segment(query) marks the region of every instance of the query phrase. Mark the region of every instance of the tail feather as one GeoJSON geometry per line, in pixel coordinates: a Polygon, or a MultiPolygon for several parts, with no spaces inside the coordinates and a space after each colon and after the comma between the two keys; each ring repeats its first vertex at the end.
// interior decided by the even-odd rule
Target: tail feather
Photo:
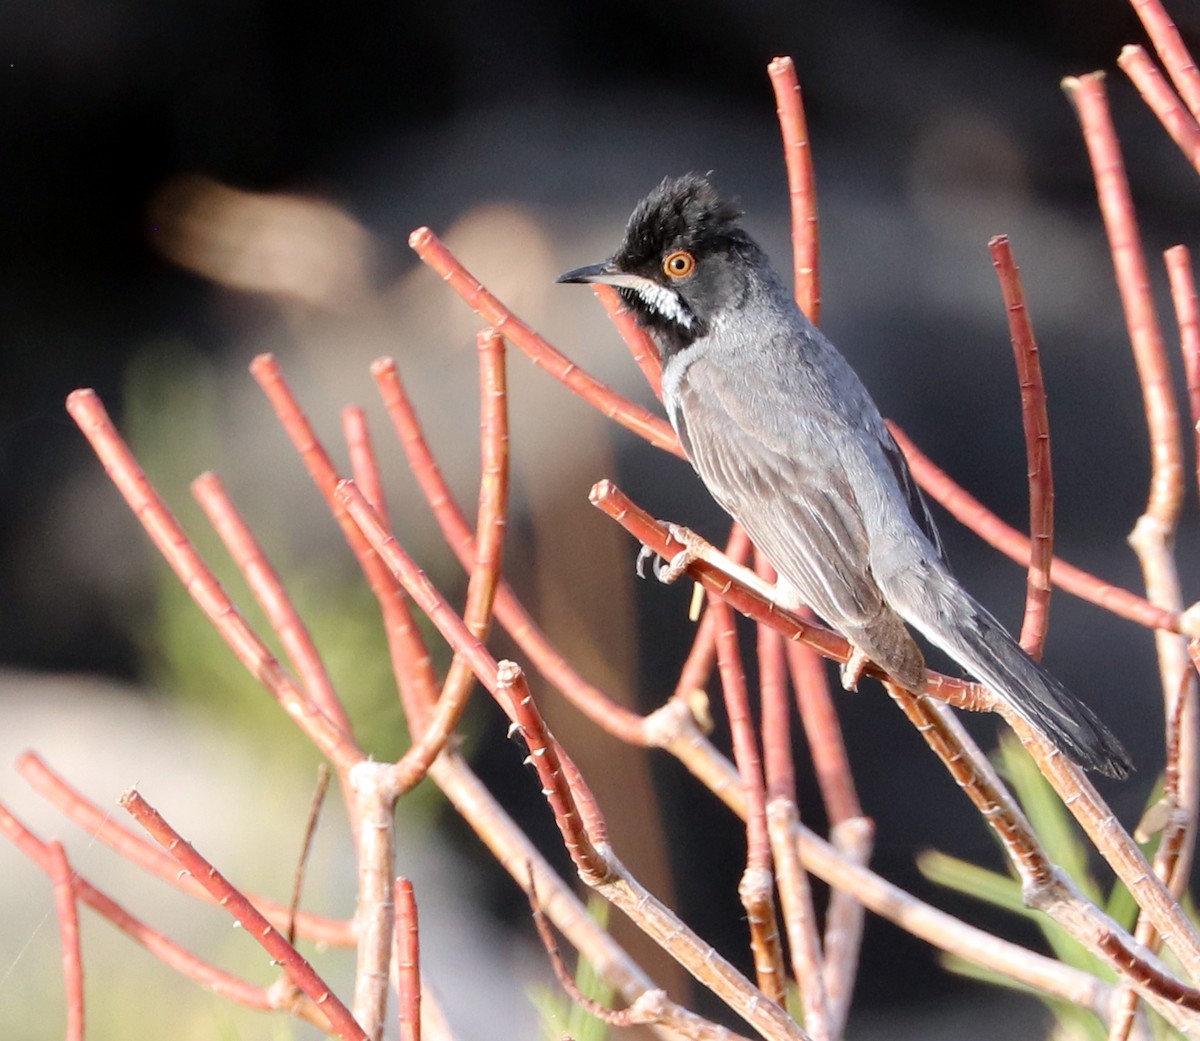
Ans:
{"type": "Polygon", "coordinates": [[[1132,763],[1120,742],[1098,717],[1022,649],[991,613],[975,602],[947,572],[928,566],[920,571],[910,570],[895,576],[884,589],[890,604],[907,621],[1004,700],[1020,715],[1079,765],[1121,779],[1133,771],[1132,763]]]}

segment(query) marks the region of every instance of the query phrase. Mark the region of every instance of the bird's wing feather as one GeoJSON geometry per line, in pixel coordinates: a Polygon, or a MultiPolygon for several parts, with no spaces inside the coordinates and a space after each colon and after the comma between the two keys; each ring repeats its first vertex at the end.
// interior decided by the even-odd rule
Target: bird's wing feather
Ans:
{"type": "Polygon", "coordinates": [[[852,628],[877,618],[886,610],[880,590],[871,576],[868,535],[860,517],[854,493],[840,467],[821,465],[819,455],[753,426],[722,368],[698,358],[680,381],[674,419],[689,457],[714,496],[741,524],[779,572],[819,614],[838,628],[852,628]],[[705,416],[702,422],[687,422],[698,414],[705,416]]]}
{"type": "Polygon", "coordinates": [[[944,564],[948,564],[940,537],[927,503],[914,478],[901,450],[885,427],[879,439],[885,457],[904,496],[909,513],[936,552],[937,557],[944,564]]]}

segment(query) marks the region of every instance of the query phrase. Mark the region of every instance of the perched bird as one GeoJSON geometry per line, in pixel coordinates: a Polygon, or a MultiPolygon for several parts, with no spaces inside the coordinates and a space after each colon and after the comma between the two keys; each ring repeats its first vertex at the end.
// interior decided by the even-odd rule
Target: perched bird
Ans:
{"type": "Polygon", "coordinates": [[[1118,778],[1133,768],[1119,741],[1093,713],[1027,654],[993,616],[966,592],[951,573],[930,513],[874,401],[844,358],[798,308],[761,249],[739,224],[740,210],[720,197],[705,177],[689,175],[665,180],[635,207],[619,249],[608,261],[563,274],[558,282],[613,284],[660,349],[664,406],[691,463],[716,501],[742,525],[779,574],[777,593],[784,606],[807,605],[905,688],[920,692],[925,682],[923,655],[906,626],[911,625],[989,688],[1079,765],[1118,778]]]}

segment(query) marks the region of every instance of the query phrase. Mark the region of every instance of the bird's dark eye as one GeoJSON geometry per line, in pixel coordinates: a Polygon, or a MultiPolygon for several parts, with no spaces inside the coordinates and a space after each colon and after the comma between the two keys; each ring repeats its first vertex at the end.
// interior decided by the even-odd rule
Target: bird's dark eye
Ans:
{"type": "Polygon", "coordinates": [[[675,279],[681,279],[691,274],[695,266],[695,258],[691,253],[683,250],[678,250],[667,255],[664,259],[662,265],[663,272],[668,276],[675,279]]]}

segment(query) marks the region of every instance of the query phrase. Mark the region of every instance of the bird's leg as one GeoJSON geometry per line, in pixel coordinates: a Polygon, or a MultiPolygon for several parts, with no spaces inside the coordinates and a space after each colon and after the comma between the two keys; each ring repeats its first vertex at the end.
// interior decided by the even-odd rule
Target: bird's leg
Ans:
{"type": "MultiPolygon", "coordinates": [[[[752,570],[735,562],[692,530],[682,525],[668,523],[667,527],[672,540],[682,545],[684,549],[655,569],[655,575],[661,581],[668,584],[677,580],[694,561],[705,562],[727,577],[772,603],[777,602],[774,587],[765,581],[752,570]]],[[[639,555],[639,573],[645,558],[655,555],[644,548],[639,555]]]]}
{"type": "Polygon", "coordinates": [[[851,652],[847,661],[840,666],[840,678],[843,689],[852,692],[857,692],[859,682],[870,660],[865,652],[850,643],[851,652]]]}

